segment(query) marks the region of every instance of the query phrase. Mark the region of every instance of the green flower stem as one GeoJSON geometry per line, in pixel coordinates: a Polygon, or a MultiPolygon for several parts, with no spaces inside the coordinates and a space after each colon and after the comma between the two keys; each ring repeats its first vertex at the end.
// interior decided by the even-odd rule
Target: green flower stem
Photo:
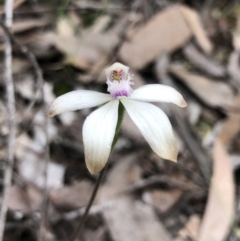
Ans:
{"type": "Polygon", "coordinates": [[[118,119],[116,127],[115,134],[111,148],[111,154],[112,152],[114,147],[118,139],[118,136],[122,122],[124,115],[125,108],[124,107],[122,103],[120,102],[122,101],[119,101],[118,114],[118,119]]]}
{"type": "MultiPolygon", "coordinates": [[[[94,201],[99,188],[101,182],[106,171],[108,165],[108,161],[107,163],[104,167],[100,173],[96,183],[90,199],[84,213],[82,218],[71,239],[69,240],[72,241],[77,241],[79,236],[81,235],[82,231],[86,221],[91,207],[94,201]]],[[[118,115],[118,119],[115,132],[115,135],[112,143],[111,152],[112,153],[114,147],[118,139],[118,135],[122,122],[124,114],[125,109],[122,103],[120,102],[119,101],[118,115]]]]}

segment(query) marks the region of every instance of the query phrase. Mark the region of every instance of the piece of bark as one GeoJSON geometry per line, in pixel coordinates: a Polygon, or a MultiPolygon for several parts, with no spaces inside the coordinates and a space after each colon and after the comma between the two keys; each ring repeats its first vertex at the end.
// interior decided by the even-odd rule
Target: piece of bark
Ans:
{"type": "Polygon", "coordinates": [[[7,194],[8,204],[9,209],[13,211],[19,211],[25,213],[29,213],[40,209],[42,201],[42,193],[40,189],[36,186],[30,183],[26,183],[24,188],[17,185],[15,185],[11,186],[7,194]]]}

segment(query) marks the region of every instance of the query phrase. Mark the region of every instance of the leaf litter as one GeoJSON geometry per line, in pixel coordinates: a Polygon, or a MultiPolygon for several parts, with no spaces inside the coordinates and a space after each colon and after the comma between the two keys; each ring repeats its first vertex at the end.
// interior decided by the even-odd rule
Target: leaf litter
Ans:
{"type": "MultiPolygon", "coordinates": [[[[104,68],[117,60],[131,67],[135,76],[135,88],[148,83],[174,84],[188,101],[188,108],[180,114],[163,104],[160,105],[169,115],[178,140],[179,152],[177,165],[155,157],[143,140],[138,130],[127,116],[124,120],[117,146],[109,160],[110,164],[106,175],[83,232],[84,240],[148,240],[185,241],[190,240],[211,241],[236,240],[239,229],[240,216],[235,204],[239,203],[239,168],[240,164],[239,105],[239,17],[233,2],[226,3],[230,16],[215,3],[208,5],[208,1],[191,1],[179,4],[179,1],[165,1],[164,5],[157,1],[136,1],[124,4],[120,0],[109,3],[102,1],[69,1],[67,5],[53,5],[46,2],[37,3],[21,0],[14,3],[14,21],[12,31],[21,44],[25,44],[36,55],[44,74],[45,103],[49,104],[55,97],[72,89],[91,89],[99,91],[106,90],[104,68]],[[198,161],[203,159],[204,155],[207,167],[212,167],[212,175],[209,183],[205,180],[198,161]],[[157,75],[154,69],[164,55],[169,57],[157,75]],[[202,21],[202,8],[211,13],[208,21],[202,21]],[[214,31],[209,31],[209,25],[215,26],[214,31]],[[191,145],[195,148],[196,152],[192,153],[191,145]],[[229,29],[223,28],[223,21],[229,29]]],[[[97,176],[91,176],[85,167],[81,133],[83,121],[88,114],[88,110],[65,114],[48,121],[48,139],[43,126],[45,115],[41,98],[37,99],[27,118],[21,123],[24,111],[35,97],[37,88],[31,64],[20,53],[18,47],[14,45],[13,60],[13,70],[16,93],[16,114],[18,133],[16,142],[13,184],[8,195],[9,214],[6,225],[5,238],[11,240],[31,240],[33,234],[37,236],[46,178],[44,170],[46,144],[50,149],[50,160],[47,171],[48,180],[46,185],[48,197],[46,225],[46,240],[67,240],[82,215],[83,210],[89,199],[97,176]]],[[[6,154],[6,139],[9,132],[6,121],[6,100],[4,94],[3,74],[0,78],[0,146],[1,170],[4,169],[6,154]]],[[[0,11],[3,15],[4,8],[1,2],[0,11]]],[[[1,51],[5,48],[1,42],[1,51]]],[[[0,36],[5,33],[1,29],[0,36]]]]}

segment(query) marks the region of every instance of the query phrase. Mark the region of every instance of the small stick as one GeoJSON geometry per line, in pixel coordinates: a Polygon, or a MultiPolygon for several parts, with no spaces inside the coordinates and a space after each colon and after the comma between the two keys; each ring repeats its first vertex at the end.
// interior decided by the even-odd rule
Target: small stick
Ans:
{"type": "MultiPolygon", "coordinates": [[[[65,213],[57,216],[50,219],[50,221],[52,224],[56,224],[58,222],[62,220],[73,220],[79,217],[81,217],[83,216],[86,209],[85,207],[78,209],[68,212],[65,213]]],[[[105,212],[105,211],[110,209],[114,207],[114,201],[109,201],[107,202],[102,204],[92,205],[91,209],[90,210],[88,215],[94,215],[105,212]]]]}
{"type": "Polygon", "coordinates": [[[174,179],[167,176],[154,175],[146,179],[142,179],[132,184],[131,184],[116,194],[127,194],[142,190],[154,185],[159,184],[166,184],[170,186],[171,188],[175,188],[180,190],[187,191],[194,189],[196,189],[196,185],[190,185],[185,182],[184,182],[177,180],[174,179]]]}

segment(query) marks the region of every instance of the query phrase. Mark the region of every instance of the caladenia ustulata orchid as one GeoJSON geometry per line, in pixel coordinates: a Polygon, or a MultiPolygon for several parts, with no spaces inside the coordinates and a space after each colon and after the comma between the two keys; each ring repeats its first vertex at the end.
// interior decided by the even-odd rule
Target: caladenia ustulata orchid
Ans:
{"type": "Polygon", "coordinates": [[[102,105],[101,107],[91,113],[86,119],[83,126],[83,139],[86,165],[91,174],[101,171],[106,164],[112,149],[116,131],[118,131],[124,109],[125,108],[130,117],[137,126],[144,137],[154,152],[161,157],[172,161],[176,161],[178,152],[171,125],[169,120],[165,113],[159,108],[149,102],[170,102],[182,107],[186,107],[186,103],[181,94],[171,87],[159,84],[149,84],[133,90],[131,86],[133,85],[133,76],[129,72],[129,67],[119,63],[115,63],[106,70],[107,82],[109,94],[100,93],[95,91],[83,90],[78,90],[67,93],[55,99],[49,107],[47,115],[51,117],[66,111],[72,111],[102,105]]]}

